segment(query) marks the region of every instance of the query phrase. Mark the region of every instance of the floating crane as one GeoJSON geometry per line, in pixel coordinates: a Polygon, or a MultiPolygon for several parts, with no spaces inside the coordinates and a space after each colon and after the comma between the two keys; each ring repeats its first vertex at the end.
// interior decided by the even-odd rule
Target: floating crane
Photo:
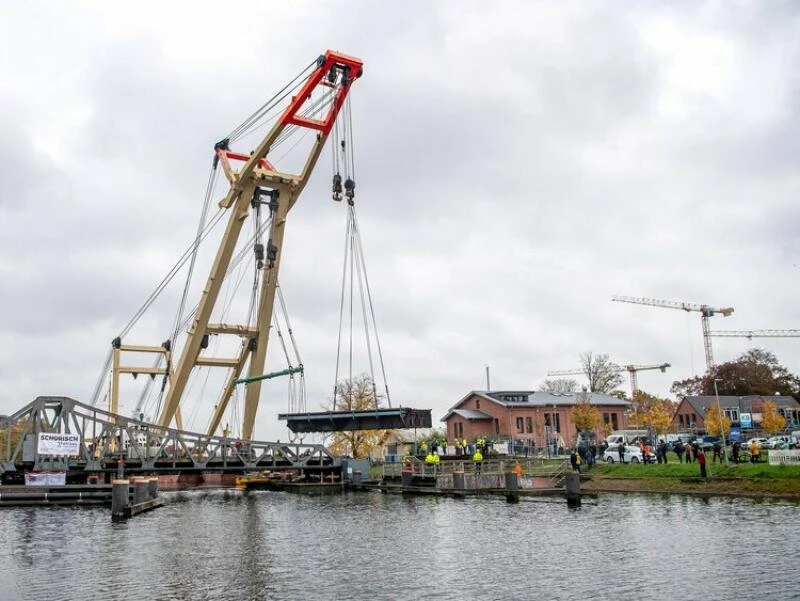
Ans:
{"type": "Polygon", "coordinates": [[[708,318],[717,314],[720,314],[726,317],[731,315],[734,311],[733,307],[718,308],[714,308],[708,305],[683,302],[669,301],[654,299],[613,295],[612,301],[622,302],[674,309],[683,310],[687,312],[699,312],[701,315],[706,363],[707,370],[714,366],[713,352],[710,335],[711,335],[708,318]]]}
{"type": "MultiPolygon", "coordinates": [[[[619,373],[625,371],[629,372],[631,389],[631,399],[634,400],[638,391],[638,383],[637,372],[648,370],[658,369],[663,373],[667,368],[671,367],[671,363],[661,363],[663,364],[640,365],[624,365],[626,366],[614,365],[611,371],[619,373]]],[[[575,369],[571,370],[564,370],[548,371],[546,375],[550,376],[583,375],[586,373],[584,369],[575,369]]]]}
{"type": "Polygon", "coordinates": [[[721,331],[709,332],[710,336],[721,337],[742,337],[750,339],[754,338],[773,337],[781,337],[785,338],[796,337],[800,337],[800,330],[796,329],[787,329],[785,330],[763,330],[731,331],[721,331]]]}

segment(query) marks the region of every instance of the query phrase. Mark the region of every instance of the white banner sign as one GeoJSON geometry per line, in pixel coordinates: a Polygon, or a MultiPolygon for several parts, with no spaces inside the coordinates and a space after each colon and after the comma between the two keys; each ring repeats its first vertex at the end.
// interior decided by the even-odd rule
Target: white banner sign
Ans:
{"type": "Polygon", "coordinates": [[[38,455],[61,456],[75,455],[79,454],[80,437],[76,434],[39,433],[38,438],[38,455]]]}
{"type": "Polygon", "coordinates": [[[800,450],[769,450],[769,465],[800,465],[800,450]]]}
{"type": "Polygon", "coordinates": [[[66,484],[66,474],[63,472],[29,472],[25,474],[25,482],[26,486],[41,486],[64,485],[66,484]]]}

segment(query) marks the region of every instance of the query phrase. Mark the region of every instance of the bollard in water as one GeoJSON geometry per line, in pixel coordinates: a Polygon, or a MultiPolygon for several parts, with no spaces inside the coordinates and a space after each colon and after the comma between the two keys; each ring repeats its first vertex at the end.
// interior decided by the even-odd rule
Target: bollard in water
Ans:
{"type": "Polygon", "coordinates": [[[353,470],[352,475],[352,485],[356,486],[360,486],[362,474],[360,470],[353,470]]]}
{"type": "Polygon", "coordinates": [[[460,497],[464,497],[465,485],[465,478],[463,470],[453,470],[453,487],[455,491],[455,496],[460,497]]]}
{"type": "Polygon", "coordinates": [[[116,521],[119,520],[124,519],[124,511],[128,504],[129,496],[129,480],[112,480],[112,520],[116,521]]]}
{"type": "Polygon", "coordinates": [[[569,507],[580,507],[581,503],[580,480],[580,475],[577,473],[568,473],[566,476],[566,491],[567,503],[569,507]]]}
{"type": "Polygon", "coordinates": [[[158,477],[151,477],[148,482],[148,487],[149,499],[153,500],[158,497],[159,485],[159,481],[158,477]]]}
{"type": "Polygon", "coordinates": [[[138,478],[133,482],[134,489],[133,504],[136,505],[147,501],[149,497],[149,480],[145,478],[138,478]]]}
{"type": "Polygon", "coordinates": [[[519,502],[519,496],[518,492],[519,488],[517,474],[512,471],[506,471],[505,476],[506,500],[511,503],[519,502]]]}
{"type": "Polygon", "coordinates": [[[407,488],[411,486],[413,481],[413,466],[404,466],[401,471],[401,483],[403,488],[407,488]]]}

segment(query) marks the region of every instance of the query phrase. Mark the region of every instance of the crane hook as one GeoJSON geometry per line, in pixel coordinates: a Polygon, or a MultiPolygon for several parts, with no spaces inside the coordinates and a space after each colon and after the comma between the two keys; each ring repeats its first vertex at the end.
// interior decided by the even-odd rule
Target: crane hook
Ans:
{"type": "Polygon", "coordinates": [[[340,174],[336,173],[333,177],[332,193],[332,197],[334,201],[341,201],[342,197],[342,179],[340,174]]]}

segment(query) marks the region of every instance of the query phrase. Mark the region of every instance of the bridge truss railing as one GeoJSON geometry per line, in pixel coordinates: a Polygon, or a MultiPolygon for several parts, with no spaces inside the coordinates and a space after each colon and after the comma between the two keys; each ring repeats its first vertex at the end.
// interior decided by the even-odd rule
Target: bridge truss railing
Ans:
{"type": "Polygon", "coordinates": [[[167,428],[106,411],[66,397],[37,397],[34,401],[10,416],[0,418],[0,473],[30,470],[67,470],[100,471],[112,469],[122,460],[128,468],[155,471],[186,469],[238,471],[272,469],[299,469],[332,467],[340,464],[323,445],[289,442],[246,441],[167,428]],[[79,450],[76,455],[59,457],[38,454],[37,442],[39,433],[78,434],[79,450]]]}

